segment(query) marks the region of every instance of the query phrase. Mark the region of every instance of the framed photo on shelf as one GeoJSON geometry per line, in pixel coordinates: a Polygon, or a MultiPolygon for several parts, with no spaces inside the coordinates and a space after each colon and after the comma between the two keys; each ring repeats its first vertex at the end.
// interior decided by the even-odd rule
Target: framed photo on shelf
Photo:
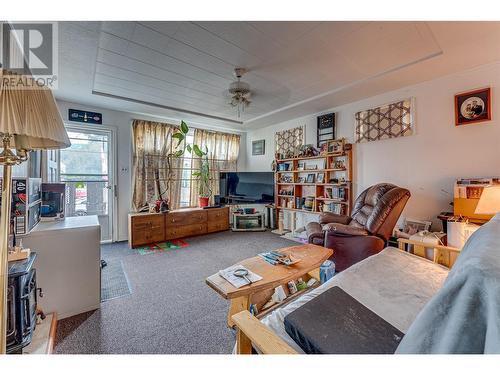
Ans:
{"type": "Polygon", "coordinates": [[[318,173],[316,177],[316,182],[319,183],[323,183],[324,181],[324,174],[322,173],[318,173]]]}
{"type": "Polygon", "coordinates": [[[455,95],[455,125],[457,126],[486,121],[491,120],[491,88],[487,88],[476,90],[455,95]]]}
{"type": "Polygon", "coordinates": [[[344,152],[345,140],[343,137],[342,139],[332,140],[333,141],[328,141],[328,153],[331,154],[340,154],[344,152]]]}
{"type": "Polygon", "coordinates": [[[299,160],[297,169],[302,171],[303,170],[305,169],[305,162],[300,162],[299,160]]]}
{"type": "Polygon", "coordinates": [[[306,182],[309,183],[314,183],[315,181],[315,174],[309,174],[308,173],[306,182]]]}

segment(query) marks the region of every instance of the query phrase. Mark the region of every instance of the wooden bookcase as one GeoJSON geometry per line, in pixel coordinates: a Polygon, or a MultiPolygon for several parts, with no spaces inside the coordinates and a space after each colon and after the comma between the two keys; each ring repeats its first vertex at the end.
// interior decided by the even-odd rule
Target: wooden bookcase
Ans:
{"type": "Polygon", "coordinates": [[[300,157],[276,160],[275,183],[275,204],[279,214],[279,210],[310,213],[331,212],[341,214],[350,215],[352,207],[352,144],[345,144],[343,152],[328,153],[310,157],[300,157]],[[323,175],[323,179],[318,179],[318,175],[323,175]],[[314,175],[313,182],[309,175],[314,175]],[[307,199],[309,205],[304,205],[307,199]]]}

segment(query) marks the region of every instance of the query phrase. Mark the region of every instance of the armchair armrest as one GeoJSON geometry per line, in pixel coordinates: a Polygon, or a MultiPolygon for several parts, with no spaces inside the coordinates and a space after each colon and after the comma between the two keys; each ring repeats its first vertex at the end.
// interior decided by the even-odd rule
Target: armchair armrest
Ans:
{"type": "Polygon", "coordinates": [[[299,354],[283,340],[251,314],[250,312],[245,310],[238,313],[231,317],[237,328],[237,354],[251,354],[252,350],[252,343],[262,354],[299,354]]]}
{"type": "Polygon", "coordinates": [[[308,236],[308,243],[313,244],[319,245],[323,246],[324,242],[324,235],[322,226],[319,223],[315,222],[311,222],[306,225],[306,232],[308,236]]]}
{"type": "Polygon", "coordinates": [[[327,212],[329,213],[322,213],[320,214],[319,223],[323,225],[323,224],[334,223],[338,223],[347,225],[353,219],[349,216],[336,214],[327,212]]]}
{"type": "Polygon", "coordinates": [[[324,224],[323,229],[328,233],[326,234],[353,236],[363,236],[370,235],[368,231],[362,228],[347,225],[335,223],[324,224]]]}

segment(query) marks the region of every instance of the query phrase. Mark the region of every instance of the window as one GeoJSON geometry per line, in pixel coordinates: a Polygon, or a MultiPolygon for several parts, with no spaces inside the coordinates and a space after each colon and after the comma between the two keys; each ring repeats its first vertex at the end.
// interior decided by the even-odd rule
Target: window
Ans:
{"type": "MultiPolygon", "coordinates": [[[[162,194],[162,198],[168,198],[170,209],[198,206],[198,180],[191,175],[199,167],[200,159],[187,152],[182,157],[174,158],[168,156],[176,151],[177,142],[172,136],[177,130],[177,126],[164,123],[140,120],[133,120],[133,178],[133,208],[138,211],[152,204],[158,199],[158,189],[162,194]],[[166,191],[168,196],[163,196],[166,191]]],[[[211,188],[212,194],[218,194],[218,181],[219,171],[235,170],[239,147],[240,135],[231,134],[195,129],[191,129],[187,135],[186,140],[188,144],[196,144],[203,149],[208,146],[211,176],[211,188]]]]}

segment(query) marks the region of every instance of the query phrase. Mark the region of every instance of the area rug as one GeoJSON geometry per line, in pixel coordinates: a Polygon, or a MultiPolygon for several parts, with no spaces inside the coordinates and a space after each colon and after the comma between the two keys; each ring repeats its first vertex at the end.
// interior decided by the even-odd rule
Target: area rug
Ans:
{"type": "Polygon", "coordinates": [[[183,248],[188,246],[188,243],[183,240],[171,240],[173,241],[168,241],[155,244],[141,247],[135,249],[139,255],[145,255],[167,251],[177,249],[183,248]]]}
{"type": "Polygon", "coordinates": [[[122,260],[110,260],[105,267],[101,269],[101,300],[102,302],[132,294],[131,291],[128,279],[123,268],[122,260]]]}

